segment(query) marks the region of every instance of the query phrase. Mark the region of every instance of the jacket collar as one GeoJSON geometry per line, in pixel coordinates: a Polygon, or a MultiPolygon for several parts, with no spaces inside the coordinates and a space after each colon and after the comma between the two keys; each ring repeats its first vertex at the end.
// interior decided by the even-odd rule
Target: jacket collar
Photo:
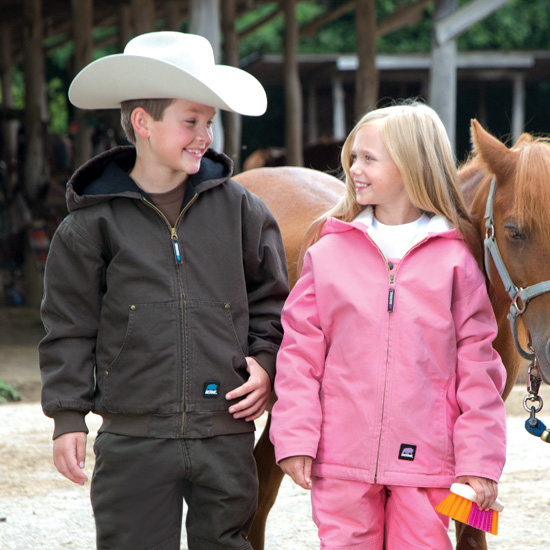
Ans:
{"type": "MultiPolygon", "coordinates": [[[[133,146],[118,146],[91,159],[77,169],[67,184],[66,195],[68,210],[72,211],[116,197],[124,196],[139,199],[146,195],[128,175],[135,162],[137,152],[133,146]]],[[[199,172],[188,177],[188,189],[192,189],[195,193],[199,193],[223,183],[231,177],[233,170],[233,162],[225,155],[209,149],[202,160],[199,172]]]]}
{"type": "MultiPolygon", "coordinates": [[[[366,206],[355,219],[350,222],[345,222],[332,217],[327,219],[321,233],[321,236],[331,233],[342,233],[347,231],[358,230],[363,232],[372,225],[374,214],[372,206],[366,206]]],[[[435,213],[431,218],[426,228],[426,237],[439,236],[449,238],[461,238],[459,233],[453,225],[444,217],[435,213]]]]}

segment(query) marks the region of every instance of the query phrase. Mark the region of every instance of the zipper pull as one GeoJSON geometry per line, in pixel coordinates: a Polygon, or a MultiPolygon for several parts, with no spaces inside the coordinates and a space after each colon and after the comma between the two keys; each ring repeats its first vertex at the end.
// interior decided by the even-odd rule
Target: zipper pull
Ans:
{"type": "MultiPolygon", "coordinates": [[[[392,313],[394,309],[395,295],[395,288],[390,288],[388,296],[388,307],[387,311],[392,313]]],[[[395,282],[395,273],[392,272],[395,266],[392,262],[388,262],[388,268],[390,272],[389,275],[389,282],[392,286],[395,282]]]]}
{"type": "Polygon", "coordinates": [[[388,312],[393,312],[394,306],[395,297],[394,299],[395,292],[395,288],[394,290],[393,288],[389,290],[388,301],[388,312]]]}
{"type": "Polygon", "coordinates": [[[176,261],[177,265],[182,263],[180,250],[178,237],[174,227],[173,229],[172,227],[172,242],[176,261]]]}

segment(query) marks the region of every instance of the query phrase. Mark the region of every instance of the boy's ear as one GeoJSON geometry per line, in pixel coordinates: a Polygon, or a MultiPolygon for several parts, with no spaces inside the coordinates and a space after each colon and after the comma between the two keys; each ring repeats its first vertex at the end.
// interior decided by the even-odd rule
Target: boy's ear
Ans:
{"type": "Polygon", "coordinates": [[[133,126],[135,134],[146,139],[150,138],[149,137],[149,120],[150,116],[142,107],[138,107],[133,110],[131,117],[131,122],[133,126]]]}

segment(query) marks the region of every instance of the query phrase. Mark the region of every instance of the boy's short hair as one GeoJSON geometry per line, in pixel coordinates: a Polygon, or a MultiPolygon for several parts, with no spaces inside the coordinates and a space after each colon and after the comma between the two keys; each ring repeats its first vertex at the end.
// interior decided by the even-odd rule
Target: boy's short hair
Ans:
{"type": "Polygon", "coordinates": [[[155,121],[161,120],[163,116],[165,109],[173,103],[176,99],[157,98],[159,99],[142,99],[128,100],[121,102],[121,124],[127,138],[131,143],[136,144],[136,138],[131,119],[132,112],[139,107],[143,108],[155,121]]]}

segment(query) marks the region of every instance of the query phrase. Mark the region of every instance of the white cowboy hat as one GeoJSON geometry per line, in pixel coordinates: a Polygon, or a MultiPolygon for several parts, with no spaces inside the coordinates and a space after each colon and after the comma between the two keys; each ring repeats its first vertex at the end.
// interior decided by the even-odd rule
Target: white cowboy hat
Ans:
{"type": "Polygon", "coordinates": [[[122,101],[136,99],[174,98],[187,100],[245,115],[258,116],[263,114],[268,106],[265,91],[257,79],[241,69],[224,65],[216,65],[212,48],[208,40],[202,36],[169,31],[143,34],[130,40],[122,53],[103,57],[89,64],[78,73],[71,84],[68,94],[72,104],[82,109],[108,109],[119,108],[122,101]]]}

